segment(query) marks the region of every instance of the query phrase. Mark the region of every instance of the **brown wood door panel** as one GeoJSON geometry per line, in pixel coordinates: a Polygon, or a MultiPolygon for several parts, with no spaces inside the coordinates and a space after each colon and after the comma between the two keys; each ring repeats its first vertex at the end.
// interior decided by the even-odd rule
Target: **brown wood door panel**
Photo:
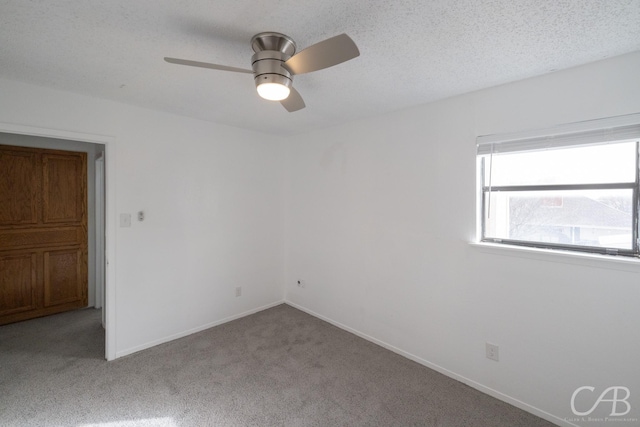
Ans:
{"type": "Polygon", "coordinates": [[[78,222],[82,221],[86,203],[82,203],[82,195],[85,191],[86,171],[86,160],[83,166],[83,156],[73,155],[59,155],[43,154],[42,158],[43,166],[43,223],[78,222]]]}
{"type": "Polygon", "coordinates": [[[0,145],[0,325],[86,306],[88,290],[87,257],[87,174],[86,153],[6,146],[0,145]]]}
{"type": "Polygon", "coordinates": [[[68,246],[71,245],[82,245],[83,233],[80,227],[73,227],[39,228],[32,227],[6,230],[0,229],[0,251],[20,249],[24,248],[39,247],[68,246]]]}
{"type": "Polygon", "coordinates": [[[37,269],[36,258],[36,253],[27,253],[22,255],[0,256],[0,316],[8,315],[35,309],[37,306],[37,278],[36,273],[37,269]]]}
{"type": "Polygon", "coordinates": [[[67,250],[44,252],[44,306],[46,307],[79,301],[83,300],[82,254],[80,250],[76,249],[67,250]]]}
{"type": "Polygon", "coordinates": [[[25,152],[21,150],[0,149],[0,171],[2,179],[0,179],[0,224],[4,225],[37,224],[39,171],[37,154],[32,152],[25,152]]]}

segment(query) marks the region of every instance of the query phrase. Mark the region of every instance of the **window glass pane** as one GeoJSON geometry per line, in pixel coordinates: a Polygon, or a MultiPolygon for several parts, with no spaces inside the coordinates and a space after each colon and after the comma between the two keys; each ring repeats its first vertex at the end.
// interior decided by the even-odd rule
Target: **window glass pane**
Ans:
{"type": "Polygon", "coordinates": [[[578,147],[572,147],[535,151],[497,154],[492,155],[492,161],[489,156],[485,156],[485,172],[484,185],[489,186],[489,173],[491,172],[491,186],[518,185],[581,184],[635,182],[635,142],[625,142],[612,144],[578,147]]]}
{"type": "MultiPolygon", "coordinates": [[[[546,191],[504,191],[491,193],[490,216],[485,210],[485,238],[494,238],[523,241],[551,243],[565,245],[587,246],[605,248],[632,249],[633,205],[633,193],[631,189],[617,189],[612,190],[546,191]]],[[[485,192],[485,209],[488,210],[488,192],[485,192]]]]}

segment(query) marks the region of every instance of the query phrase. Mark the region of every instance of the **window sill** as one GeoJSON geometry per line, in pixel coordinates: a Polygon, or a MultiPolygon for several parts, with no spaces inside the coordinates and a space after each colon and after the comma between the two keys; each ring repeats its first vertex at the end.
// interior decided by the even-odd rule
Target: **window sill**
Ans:
{"type": "Polygon", "coordinates": [[[616,255],[606,255],[586,253],[518,246],[498,243],[478,242],[470,242],[471,246],[480,251],[486,253],[530,259],[534,259],[542,261],[569,264],[634,272],[640,272],[640,259],[632,257],[628,257],[616,255]]]}

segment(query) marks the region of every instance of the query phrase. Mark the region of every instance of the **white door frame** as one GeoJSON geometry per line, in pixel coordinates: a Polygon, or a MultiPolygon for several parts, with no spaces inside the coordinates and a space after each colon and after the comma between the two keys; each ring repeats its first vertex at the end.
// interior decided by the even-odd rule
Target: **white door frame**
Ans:
{"type": "MultiPolygon", "coordinates": [[[[105,175],[104,170],[104,153],[100,152],[98,157],[94,160],[95,166],[95,238],[95,308],[102,308],[104,305],[104,288],[105,266],[105,250],[104,239],[105,235],[104,218],[105,210],[104,203],[105,197],[104,190],[105,186],[104,179],[105,175]]],[[[102,310],[102,323],[104,328],[105,322],[105,310],[102,310]]]]}
{"type": "Polygon", "coordinates": [[[105,244],[106,251],[105,256],[105,299],[103,308],[105,316],[105,359],[110,360],[116,359],[116,284],[115,280],[116,226],[116,138],[111,136],[84,133],[5,123],[0,123],[0,132],[70,140],[82,142],[104,144],[105,148],[105,244]]]}

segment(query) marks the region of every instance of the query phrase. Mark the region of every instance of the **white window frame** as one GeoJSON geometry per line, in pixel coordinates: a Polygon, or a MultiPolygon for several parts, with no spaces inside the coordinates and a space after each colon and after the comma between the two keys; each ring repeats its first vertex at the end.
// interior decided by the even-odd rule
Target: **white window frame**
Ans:
{"type": "Polygon", "coordinates": [[[504,134],[478,136],[477,144],[477,242],[522,246],[535,248],[554,249],[577,252],[585,252],[640,257],[640,148],[640,113],[561,125],[550,129],[504,134]],[[593,189],[633,189],[632,234],[632,250],[558,244],[541,242],[500,239],[485,237],[485,219],[486,212],[485,195],[489,186],[484,184],[483,157],[497,153],[516,152],[554,148],[599,144],[636,139],[636,166],[634,183],[557,185],[530,186],[526,185],[491,187],[490,191],[523,191],[593,189]]]}

